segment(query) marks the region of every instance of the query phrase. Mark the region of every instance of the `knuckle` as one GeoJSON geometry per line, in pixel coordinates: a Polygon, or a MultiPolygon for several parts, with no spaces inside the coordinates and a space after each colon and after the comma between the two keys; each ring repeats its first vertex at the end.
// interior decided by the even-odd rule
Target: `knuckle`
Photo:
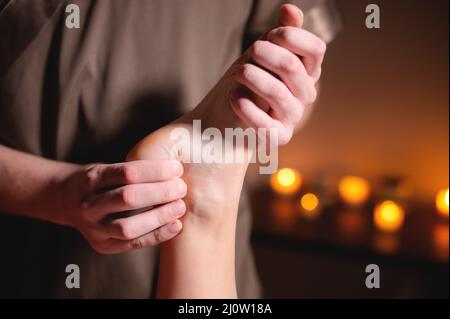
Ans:
{"type": "Polygon", "coordinates": [[[121,166],[120,171],[123,181],[127,184],[131,184],[135,182],[137,180],[138,172],[136,168],[130,164],[125,164],[121,166]]]}
{"type": "Polygon", "coordinates": [[[276,85],[272,86],[269,92],[269,96],[274,100],[277,101],[282,104],[286,101],[287,97],[287,95],[286,90],[279,86],[274,86],[276,85]]]}
{"type": "Polygon", "coordinates": [[[274,42],[275,38],[278,36],[279,32],[279,28],[277,28],[270,30],[267,34],[267,39],[270,41],[274,42]]]}
{"type": "Polygon", "coordinates": [[[293,124],[295,125],[299,124],[298,123],[301,119],[303,115],[304,108],[303,105],[299,105],[294,107],[293,107],[291,112],[291,117],[293,120],[293,124]]]}
{"type": "Polygon", "coordinates": [[[154,231],[154,236],[156,243],[160,243],[164,241],[164,236],[161,231],[162,230],[158,229],[154,231]]]}
{"type": "Polygon", "coordinates": [[[314,86],[309,90],[307,91],[305,95],[305,99],[304,103],[307,105],[314,103],[317,97],[317,91],[315,87],[314,86]]]}
{"type": "Polygon", "coordinates": [[[105,243],[100,241],[94,240],[90,240],[89,243],[92,248],[93,249],[98,253],[103,254],[107,254],[108,252],[108,248],[105,243]]]}
{"type": "Polygon", "coordinates": [[[279,134],[279,144],[282,145],[286,145],[291,139],[293,135],[293,130],[289,128],[285,128],[287,129],[282,130],[281,134],[279,134]]]}
{"type": "Polygon", "coordinates": [[[130,240],[134,238],[134,233],[132,225],[124,221],[120,221],[116,223],[117,231],[120,237],[121,237],[127,240],[130,240]]]}
{"type": "Polygon", "coordinates": [[[314,72],[313,77],[314,84],[318,81],[321,75],[322,71],[322,69],[320,65],[317,70],[314,72]]]}
{"type": "Polygon", "coordinates": [[[256,40],[251,46],[249,51],[249,55],[252,59],[257,60],[261,55],[262,54],[261,51],[264,50],[265,43],[261,40],[256,40]]]}
{"type": "MultiPolygon", "coordinates": [[[[272,124],[270,119],[268,118],[264,118],[261,123],[261,126],[260,127],[267,129],[266,134],[269,134],[271,127],[272,129],[272,124]]],[[[270,138],[270,135],[267,135],[267,138],[270,138]]],[[[278,134],[278,129],[277,132],[278,134]]]]}
{"type": "Polygon", "coordinates": [[[84,224],[88,225],[92,225],[91,224],[95,219],[92,208],[95,204],[92,203],[92,202],[88,202],[86,203],[82,203],[80,208],[79,211],[79,215],[84,224]]]}
{"type": "Polygon", "coordinates": [[[295,74],[300,71],[300,63],[301,63],[297,57],[295,56],[289,55],[282,60],[281,64],[280,68],[281,66],[282,71],[288,74],[295,74]]]}
{"type": "Polygon", "coordinates": [[[175,197],[177,192],[177,185],[178,181],[169,181],[171,182],[164,183],[162,189],[162,193],[163,199],[168,200],[175,197]]]}
{"type": "Polygon", "coordinates": [[[168,205],[166,205],[162,207],[161,208],[157,213],[157,217],[158,225],[160,226],[164,225],[170,221],[171,220],[170,215],[170,210],[168,205]]]}
{"type": "Polygon", "coordinates": [[[244,80],[249,81],[251,81],[253,77],[253,66],[247,63],[242,65],[241,66],[238,72],[238,76],[244,80]]]}
{"type": "Polygon", "coordinates": [[[133,207],[136,205],[136,197],[135,190],[130,187],[125,187],[120,190],[120,199],[121,203],[128,207],[132,208],[133,207]]]}
{"type": "Polygon", "coordinates": [[[315,44],[315,52],[319,55],[321,56],[325,54],[327,49],[327,45],[324,41],[319,38],[315,44]]]}
{"type": "Polygon", "coordinates": [[[169,161],[163,161],[159,164],[158,164],[156,168],[159,175],[159,178],[163,180],[166,179],[171,178],[173,175],[172,170],[172,166],[173,164],[169,161]]]}
{"type": "Polygon", "coordinates": [[[95,184],[98,179],[99,175],[99,169],[97,166],[94,166],[90,167],[86,170],[85,175],[86,178],[89,186],[92,188],[95,184]]]}
{"type": "Polygon", "coordinates": [[[277,36],[278,37],[284,42],[289,42],[289,41],[291,37],[291,33],[289,29],[290,28],[280,27],[282,28],[278,28],[276,32],[277,36]]]}

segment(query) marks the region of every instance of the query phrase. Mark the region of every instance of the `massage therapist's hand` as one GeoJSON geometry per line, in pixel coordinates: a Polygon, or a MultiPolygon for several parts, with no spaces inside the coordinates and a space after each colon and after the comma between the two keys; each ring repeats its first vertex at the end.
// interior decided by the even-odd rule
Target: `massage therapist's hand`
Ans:
{"type": "Polygon", "coordinates": [[[101,253],[118,253],[133,249],[142,248],[158,244],[174,237],[181,231],[182,226],[179,218],[184,215],[186,207],[182,199],[186,194],[187,186],[180,177],[183,173],[183,167],[179,162],[167,160],[142,160],[116,164],[97,164],[81,167],[62,182],[62,208],[59,223],[77,228],[95,250],[101,253]],[[139,213],[125,213],[133,210],[139,210],[139,213]]]}
{"type": "Polygon", "coordinates": [[[183,174],[183,167],[179,162],[170,160],[145,160],[114,164],[94,164],[85,166],[48,159],[16,150],[0,144],[0,212],[32,218],[73,227],[79,230],[95,250],[102,253],[117,253],[158,244],[174,237],[180,232],[182,226],[179,218],[185,214],[185,208],[183,198],[186,193],[186,185],[180,178],[183,174]],[[132,209],[140,212],[131,214],[132,209]]]}
{"type": "Polygon", "coordinates": [[[259,40],[253,43],[245,53],[236,71],[236,87],[230,94],[232,108],[245,124],[253,128],[278,129],[279,137],[279,144],[287,144],[295,131],[305,118],[304,113],[309,111],[308,107],[315,102],[317,95],[316,86],[321,74],[321,67],[326,49],[326,43],[314,34],[302,29],[303,19],[303,12],[292,4],[284,4],[280,10],[280,17],[278,26],[270,30],[259,40]]]}

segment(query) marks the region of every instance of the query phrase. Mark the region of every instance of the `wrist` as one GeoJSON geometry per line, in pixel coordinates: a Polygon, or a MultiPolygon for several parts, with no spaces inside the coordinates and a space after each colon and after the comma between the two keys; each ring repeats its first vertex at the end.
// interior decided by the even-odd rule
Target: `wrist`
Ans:
{"type": "Polygon", "coordinates": [[[81,169],[81,165],[66,163],[61,163],[55,170],[49,180],[46,189],[46,202],[48,203],[47,214],[48,221],[61,225],[72,226],[70,220],[70,197],[74,196],[70,190],[70,177],[77,171],[81,169]]]}

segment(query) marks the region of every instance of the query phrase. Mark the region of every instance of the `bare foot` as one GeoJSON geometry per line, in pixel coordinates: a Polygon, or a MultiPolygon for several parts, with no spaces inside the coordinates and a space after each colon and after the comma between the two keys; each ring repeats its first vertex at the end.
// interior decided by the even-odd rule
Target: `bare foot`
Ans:
{"type": "Polygon", "coordinates": [[[238,148],[229,146],[231,141],[225,140],[225,128],[233,128],[243,126],[242,123],[230,108],[229,96],[232,86],[232,73],[235,68],[234,64],[219,83],[195,110],[151,134],[144,139],[132,149],[128,156],[127,160],[148,159],[173,159],[181,161],[184,166],[184,173],[183,178],[188,185],[188,194],[185,200],[187,204],[188,214],[208,219],[211,215],[216,219],[222,215],[236,212],[243,181],[248,164],[252,154],[251,150],[246,146],[238,148]],[[205,146],[212,143],[223,146],[222,153],[214,157],[213,163],[206,163],[203,156],[205,146]],[[220,134],[220,138],[215,137],[214,141],[201,141],[197,134],[205,132],[206,128],[216,128],[220,134]],[[193,120],[200,120],[201,132],[194,129],[193,120]],[[181,132],[186,132],[187,138],[180,138],[181,132]],[[226,160],[226,156],[232,156],[232,162],[226,160]],[[226,154],[226,152],[233,152],[233,154],[226,154]],[[235,160],[238,156],[241,160],[235,160]]]}
{"type": "Polygon", "coordinates": [[[315,101],[316,95],[315,85],[320,75],[321,65],[326,45],[320,39],[308,32],[301,29],[303,14],[298,8],[292,5],[282,5],[279,26],[267,32],[263,39],[257,41],[239,58],[231,66],[217,84],[197,107],[193,111],[150,135],[133,148],[128,157],[129,160],[144,159],[177,159],[184,163],[185,173],[183,177],[188,184],[187,206],[189,214],[207,217],[213,214],[220,215],[237,207],[244,177],[249,161],[255,150],[224,139],[227,128],[251,128],[255,134],[258,128],[277,131],[276,144],[286,144],[291,138],[295,128],[302,118],[305,107],[315,101]],[[202,145],[189,146],[189,140],[177,141],[173,139],[173,132],[182,128],[186,129],[194,139],[193,120],[200,120],[203,129],[216,128],[222,135],[222,144],[232,146],[224,151],[231,151],[245,160],[230,162],[223,159],[211,164],[204,161],[192,161],[192,157],[201,151],[202,145]]]}

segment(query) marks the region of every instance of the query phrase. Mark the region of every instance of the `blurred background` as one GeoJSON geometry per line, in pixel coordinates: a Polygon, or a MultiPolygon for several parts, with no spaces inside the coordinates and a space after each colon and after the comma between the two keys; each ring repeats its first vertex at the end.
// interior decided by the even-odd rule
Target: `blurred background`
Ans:
{"type": "Polygon", "coordinates": [[[365,28],[365,6],[371,2],[338,0],[337,4],[342,16],[343,29],[329,46],[323,68],[320,98],[308,123],[290,144],[280,149],[279,167],[284,168],[272,176],[259,175],[255,165],[248,177],[251,193],[254,216],[253,242],[258,270],[264,287],[265,296],[274,298],[355,297],[417,298],[448,297],[448,263],[449,241],[448,201],[449,153],[448,38],[448,1],[375,1],[381,7],[381,29],[365,28]],[[381,289],[367,289],[365,285],[365,266],[372,263],[377,264],[381,272],[381,289]]]}

